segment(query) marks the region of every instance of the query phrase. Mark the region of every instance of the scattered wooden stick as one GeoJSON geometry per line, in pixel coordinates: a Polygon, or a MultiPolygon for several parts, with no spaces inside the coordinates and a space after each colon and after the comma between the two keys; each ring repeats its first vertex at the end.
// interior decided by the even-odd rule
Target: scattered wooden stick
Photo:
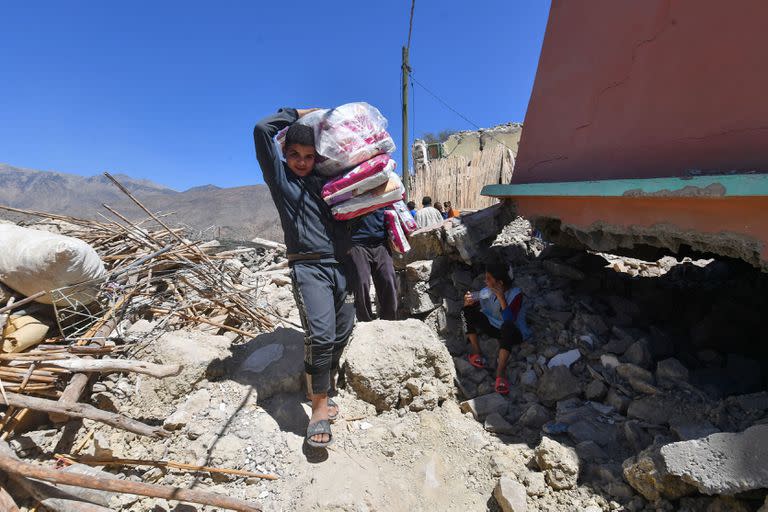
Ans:
{"type": "Polygon", "coordinates": [[[153,427],[121,415],[98,409],[88,404],[76,403],[72,404],[12,393],[7,393],[7,405],[63,415],[68,417],[85,418],[104,423],[111,426],[141,435],[152,437],[166,437],[170,434],[161,427],[153,427]]]}
{"type": "Polygon", "coordinates": [[[199,471],[212,473],[225,474],[246,477],[270,480],[278,480],[277,475],[258,473],[244,470],[209,467],[169,461],[115,458],[78,457],[74,455],[56,454],[55,457],[71,463],[79,463],[91,466],[150,466],[164,468],[171,468],[192,471],[199,471]]]}
{"type": "Polygon", "coordinates": [[[181,312],[158,308],[151,308],[152,313],[175,315],[194,322],[203,323],[226,330],[227,330],[249,337],[255,337],[259,334],[257,333],[250,332],[215,322],[199,317],[186,314],[181,312]]]}
{"type": "Polygon", "coordinates": [[[189,489],[98,477],[65,472],[31,464],[18,459],[13,456],[10,447],[5,443],[0,443],[0,469],[12,475],[41,480],[48,482],[121,493],[125,493],[195,503],[244,512],[261,512],[261,507],[257,504],[219,494],[193,489],[189,489]]]}
{"type": "Polygon", "coordinates": [[[0,314],[2,314],[17,308],[35,300],[36,299],[48,293],[44,291],[41,291],[34,294],[23,299],[12,303],[1,308],[0,309],[0,314]]]}
{"type": "Polygon", "coordinates": [[[105,358],[101,359],[91,359],[72,358],[68,359],[45,361],[46,366],[54,366],[77,372],[96,372],[100,373],[119,372],[130,372],[143,374],[158,378],[163,378],[178,375],[181,371],[181,366],[177,364],[173,365],[163,365],[137,360],[130,360],[105,358]]]}

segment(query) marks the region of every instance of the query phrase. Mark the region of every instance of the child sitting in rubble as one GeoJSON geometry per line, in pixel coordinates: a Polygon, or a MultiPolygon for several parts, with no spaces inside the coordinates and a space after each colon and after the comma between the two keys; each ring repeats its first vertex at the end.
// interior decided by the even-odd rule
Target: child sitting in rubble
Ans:
{"type": "Polygon", "coordinates": [[[496,370],[495,391],[503,395],[509,394],[509,383],[506,377],[506,369],[512,346],[521,343],[529,334],[525,321],[525,312],[523,308],[523,294],[520,288],[513,287],[512,271],[505,265],[496,264],[487,266],[485,274],[486,287],[478,292],[467,291],[464,297],[463,315],[467,338],[471,346],[471,352],[468,357],[469,363],[478,368],[487,368],[487,363],[481,352],[477,336],[481,333],[498,340],[499,348],[496,370]]]}

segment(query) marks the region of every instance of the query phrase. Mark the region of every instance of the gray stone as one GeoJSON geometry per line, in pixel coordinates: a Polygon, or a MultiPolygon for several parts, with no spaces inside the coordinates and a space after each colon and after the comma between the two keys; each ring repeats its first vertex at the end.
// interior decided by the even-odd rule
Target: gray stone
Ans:
{"type": "Polygon", "coordinates": [[[520,418],[520,422],[527,427],[537,429],[552,419],[552,413],[545,407],[539,404],[533,404],[528,407],[520,418]]]}
{"type": "Polygon", "coordinates": [[[698,420],[684,417],[676,417],[670,420],[670,428],[677,436],[681,441],[685,441],[703,438],[720,431],[707,420],[698,420]]]}
{"type": "Polygon", "coordinates": [[[524,478],[524,483],[528,496],[543,496],[547,491],[547,487],[544,473],[538,472],[527,472],[524,478]]]}
{"type": "Polygon", "coordinates": [[[701,439],[671,443],[661,448],[661,457],[669,473],[680,477],[686,482],[694,486],[704,494],[725,494],[730,495],[755,489],[768,488],[768,425],[757,425],[739,433],[717,433],[701,439]]]}
{"type": "Polygon", "coordinates": [[[181,429],[191,422],[196,415],[201,415],[205,414],[210,405],[211,396],[207,389],[201,389],[196,391],[188,397],[186,401],[176,409],[176,411],[164,420],[163,427],[167,430],[173,431],[181,429]]]}
{"type": "Polygon", "coordinates": [[[585,392],[585,397],[589,400],[593,400],[597,401],[602,400],[605,396],[607,392],[607,387],[602,381],[595,379],[586,387],[585,392]]]}
{"type": "Polygon", "coordinates": [[[520,377],[520,384],[528,388],[536,387],[538,380],[538,376],[533,369],[529,369],[522,373],[520,377]]]}
{"type": "Polygon", "coordinates": [[[611,406],[617,411],[622,414],[626,414],[629,406],[631,404],[632,400],[614,388],[610,388],[605,398],[605,403],[611,406]]]}
{"type": "Polygon", "coordinates": [[[655,502],[662,498],[675,500],[695,493],[696,489],[678,477],[669,473],[661,459],[658,445],[653,445],[637,455],[626,460],[622,463],[624,479],[641,495],[648,501],[655,502]]]}
{"type": "Polygon", "coordinates": [[[580,443],[586,441],[592,441],[603,447],[610,445],[616,442],[617,433],[616,426],[600,422],[593,419],[587,419],[576,422],[568,427],[568,434],[575,443],[580,443]]]}
{"type": "Polygon", "coordinates": [[[460,404],[461,411],[465,413],[471,412],[476,420],[480,421],[484,421],[486,417],[493,413],[505,414],[509,405],[509,401],[501,395],[494,392],[465,401],[460,404]]]}
{"type": "Polygon", "coordinates": [[[502,415],[497,412],[493,412],[486,417],[484,425],[485,430],[493,433],[506,435],[510,435],[514,433],[515,429],[502,415]]]}
{"type": "Polygon", "coordinates": [[[568,368],[564,366],[558,366],[548,370],[541,376],[537,390],[541,401],[546,404],[551,404],[569,397],[576,396],[581,393],[580,382],[576,379],[568,368]]]}
{"type": "Polygon", "coordinates": [[[767,495],[763,504],[757,511],[758,512],[768,512],[768,497],[767,495]]]}
{"type": "MultiPolygon", "coordinates": [[[[72,496],[76,496],[85,501],[104,507],[110,507],[110,501],[118,494],[112,492],[93,489],[87,489],[82,487],[63,485],[59,484],[56,487],[72,496]]],[[[89,466],[77,463],[69,466],[63,469],[64,472],[93,477],[109,479],[117,479],[116,475],[89,466]]]]}
{"type": "Polygon", "coordinates": [[[275,331],[259,335],[247,347],[252,351],[239,367],[237,371],[241,381],[254,387],[258,394],[258,398],[263,400],[280,393],[289,393],[301,391],[304,368],[303,362],[304,346],[304,335],[300,331],[290,328],[277,328],[275,331]]]}
{"type": "Polygon", "coordinates": [[[505,476],[502,476],[494,489],[493,494],[500,507],[503,512],[527,512],[527,495],[525,487],[517,481],[505,476]]]}
{"type": "Polygon", "coordinates": [[[632,339],[622,338],[613,338],[602,347],[604,351],[619,355],[623,355],[632,344],[633,340],[632,339]]]}
{"type": "Polygon", "coordinates": [[[609,459],[608,455],[598,444],[593,441],[585,441],[578,444],[575,448],[580,458],[586,461],[595,462],[601,462],[609,459]]]}
{"type": "Polygon", "coordinates": [[[621,363],[616,369],[617,374],[629,381],[634,379],[641,380],[646,382],[653,383],[654,379],[653,374],[649,371],[637,365],[629,363],[621,363]]]}
{"type": "Polygon", "coordinates": [[[627,410],[627,417],[639,419],[655,425],[663,425],[668,423],[672,417],[676,415],[678,411],[675,404],[656,397],[645,397],[631,402],[627,410]]]}
{"type": "Polygon", "coordinates": [[[652,362],[652,357],[649,349],[648,344],[645,340],[639,340],[632,344],[626,351],[623,356],[624,361],[641,367],[648,368],[652,362]]]}
{"type": "Polygon", "coordinates": [[[601,365],[607,368],[614,369],[618,367],[620,363],[618,359],[615,355],[611,354],[603,354],[600,358],[601,365]]]}
{"type": "Polygon", "coordinates": [[[579,473],[579,461],[577,453],[573,448],[567,447],[550,438],[545,436],[541,441],[534,451],[535,460],[539,468],[544,472],[546,481],[549,486],[556,490],[570,489],[576,486],[579,473]]]}
{"type": "Polygon", "coordinates": [[[730,496],[718,496],[711,501],[707,507],[706,512],[751,512],[752,508],[743,501],[730,496]]]}
{"type": "Polygon", "coordinates": [[[644,430],[636,420],[628,420],[622,426],[622,431],[627,442],[634,452],[640,452],[649,446],[653,441],[653,439],[649,433],[644,430]]]}
{"type": "Polygon", "coordinates": [[[657,363],[656,376],[659,382],[666,381],[674,382],[679,381],[687,382],[689,379],[689,372],[687,368],[675,358],[668,358],[657,363]]]}
{"type": "Polygon", "coordinates": [[[603,486],[606,492],[613,497],[619,499],[624,500],[632,498],[636,494],[631,487],[623,482],[609,482],[603,486]]]}

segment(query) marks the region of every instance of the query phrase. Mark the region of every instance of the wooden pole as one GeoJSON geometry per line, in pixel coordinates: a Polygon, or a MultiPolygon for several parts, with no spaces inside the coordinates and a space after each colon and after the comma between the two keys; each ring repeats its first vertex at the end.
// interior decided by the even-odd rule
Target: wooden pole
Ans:
{"type": "Polygon", "coordinates": [[[411,193],[409,162],[409,155],[408,120],[408,81],[410,68],[409,65],[409,50],[405,45],[402,48],[402,163],[402,173],[406,194],[405,198],[406,202],[410,199],[411,193]]]}
{"type": "Polygon", "coordinates": [[[12,393],[6,393],[7,401],[3,398],[3,402],[12,406],[51,413],[55,413],[77,418],[86,418],[141,435],[158,438],[170,436],[169,432],[160,427],[153,427],[122,415],[98,409],[88,404],[76,403],[61,403],[51,400],[12,393]]]}
{"type": "Polygon", "coordinates": [[[125,493],[208,505],[216,508],[233,510],[245,512],[261,512],[261,507],[254,503],[230,497],[225,495],[198,490],[135,482],[114,478],[106,478],[65,472],[36,465],[17,459],[11,449],[6,443],[0,443],[0,469],[12,475],[40,480],[48,482],[120,493],[125,493]]]}

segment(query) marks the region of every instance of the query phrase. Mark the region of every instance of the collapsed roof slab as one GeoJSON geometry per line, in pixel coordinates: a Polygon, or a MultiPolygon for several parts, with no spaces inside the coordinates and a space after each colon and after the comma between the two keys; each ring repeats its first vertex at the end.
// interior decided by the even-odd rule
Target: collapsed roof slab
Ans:
{"type": "Polygon", "coordinates": [[[663,248],[678,254],[683,248],[741,259],[768,272],[768,175],[762,174],[720,176],[590,181],[528,184],[490,185],[483,188],[483,195],[513,200],[517,214],[526,217],[552,241],[607,252],[621,250],[630,251],[648,246],[663,248]]]}

